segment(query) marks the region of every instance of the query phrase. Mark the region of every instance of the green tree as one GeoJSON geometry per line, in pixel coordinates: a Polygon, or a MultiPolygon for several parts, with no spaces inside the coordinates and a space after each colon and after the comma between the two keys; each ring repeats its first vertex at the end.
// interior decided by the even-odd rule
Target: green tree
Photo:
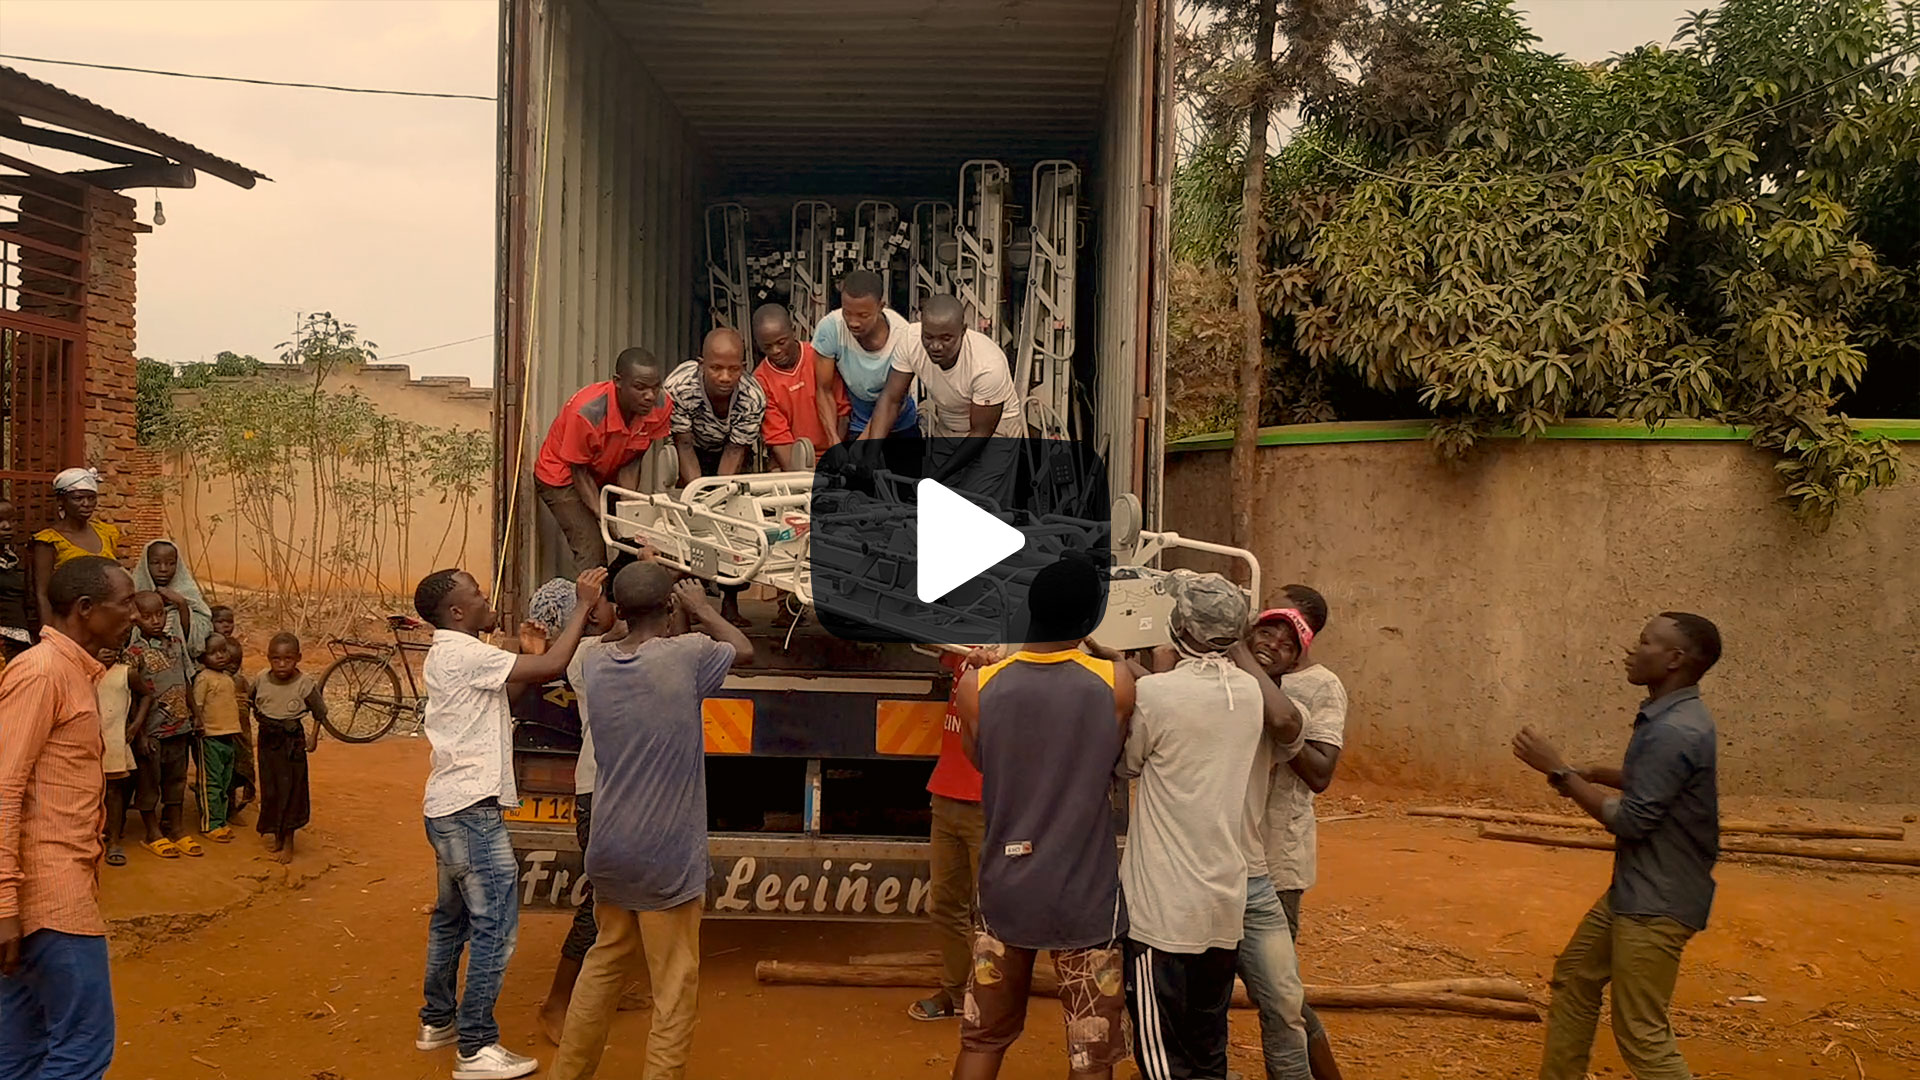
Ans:
{"type": "MultiPolygon", "coordinates": [[[[1841,407],[1876,361],[1890,371],[1916,368],[1915,128],[1920,116],[1908,60],[1920,45],[1911,7],[1878,0],[1734,0],[1689,19],[1670,47],[1649,46],[1597,65],[1541,53],[1508,0],[1422,0],[1392,9],[1356,59],[1357,77],[1306,100],[1307,133],[1267,167],[1282,189],[1262,203],[1272,240],[1261,251],[1264,295],[1282,341],[1314,365],[1355,375],[1379,393],[1414,395],[1444,452],[1459,455],[1496,428],[1530,435],[1569,415],[1619,416],[1654,423],[1685,416],[1752,424],[1755,444],[1779,454],[1786,499],[1797,517],[1824,528],[1843,497],[1894,480],[1894,448],[1855,431],[1841,407]]],[[[1217,215],[1185,213],[1181,250],[1190,255],[1219,247],[1217,215]]],[[[1219,181],[1187,177],[1182,189],[1201,192],[1219,181]]]]}

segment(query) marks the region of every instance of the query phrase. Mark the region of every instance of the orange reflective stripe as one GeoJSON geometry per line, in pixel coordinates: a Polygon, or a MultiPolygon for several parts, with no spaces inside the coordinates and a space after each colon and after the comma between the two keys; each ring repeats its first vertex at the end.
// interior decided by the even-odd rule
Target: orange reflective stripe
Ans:
{"type": "Polygon", "coordinates": [[[712,754],[748,754],[752,751],[753,705],[752,700],[729,698],[709,698],[702,702],[702,715],[705,752],[712,754]]]}
{"type": "Polygon", "coordinates": [[[875,749],[880,754],[906,756],[936,756],[940,753],[947,705],[944,701],[882,700],[877,703],[875,749]]]}

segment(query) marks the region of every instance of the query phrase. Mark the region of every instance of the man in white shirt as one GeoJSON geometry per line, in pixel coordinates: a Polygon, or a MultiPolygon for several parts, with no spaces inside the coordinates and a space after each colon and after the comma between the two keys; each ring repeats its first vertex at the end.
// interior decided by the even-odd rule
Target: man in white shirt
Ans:
{"type": "MultiPolygon", "coordinates": [[[[1304,747],[1275,772],[1267,813],[1267,853],[1271,880],[1287,916],[1290,932],[1298,938],[1303,892],[1315,883],[1317,862],[1317,823],[1314,798],[1331,784],[1343,744],[1349,698],[1339,677],[1312,658],[1312,643],[1326,625],[1329,607],[1321,593],[1306,585],[1292,584],[1284,588],[1286,614],[1278,610],[1261,613],[1248,639],[1259,665],[1304,707],[1304,747]],[[1304,634],[1294,624],[1294,615],[1306,623],[1304,634]],[[1286,637],[1292,636],[1298,647],[1288,648],[1286,637]]],[[[1313,1080],[1340,1080],[1341,1075],[1326,1029],[1310,1005],[1304,1011],[1313,1080]]]]}
{"type": "Polygon", "coordinates": [[[914,378],[918,378],[935,410],[930,434],[937,440],[925,452],[926,477],[992,498],[1005,507],[1017,480],[1018,448],[1014,441],[1027,435],[1021,398],[1013,382],[1006,354],[987,336],[968,327],[965,306],[955,297],[938,294],[923,303],[920,322],[909,327],[901,346],[893,352],[889,377],[874,410],[874,420],[860,437],[868,440],[884,433],[908,400],[914,378]]]}
{"type": "Polygon", "coordinates": [[[454,1080],[512,1080],[537,1070],[538,1061],[510,1052],[501,1043],[493,1009],[516,938],[518,922],[517,867],[502,812],[519,804],[512,762],[512,723],[506,689],[509,684],[541,684],[562,676],[581,639],[587,619],[599,598],[607,571],[594,567],[578,577],[576,609],[548,652],[518,655],[482,642],[478,635],[496,628],[498,618],[474,576],[459,570],[436,571],[419,582],[414,597],[416,612],[436,629],[422,668],[426,692],[422,724],[433,750],[423,806],[426,832],[435,852],[439,887],[429,929],[424,995],[415,1047],[428,1051],[458,1043],[454,1080]],[[466,989],[455,1005],[462,948],[468,951],[466,989]]]}

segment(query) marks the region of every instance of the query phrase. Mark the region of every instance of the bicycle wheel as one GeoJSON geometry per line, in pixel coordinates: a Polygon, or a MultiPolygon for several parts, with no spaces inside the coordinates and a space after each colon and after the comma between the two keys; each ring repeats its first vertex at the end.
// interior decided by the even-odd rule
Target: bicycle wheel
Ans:
{"type": "Polygon", "coordinates": [[[399,678],[384,659],[367,655],[348,655],[332,663],[323,674],[319,686],[329,714],[323,725],[335,738],[352,743],[371,742],[386,734],[394,725],[402,708],[399,678]]]}

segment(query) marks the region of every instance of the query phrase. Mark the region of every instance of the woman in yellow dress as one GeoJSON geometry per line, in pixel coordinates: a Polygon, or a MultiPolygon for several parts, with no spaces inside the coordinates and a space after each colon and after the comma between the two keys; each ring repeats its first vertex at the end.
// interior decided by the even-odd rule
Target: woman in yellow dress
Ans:
{"type": "Polygon", "coordinates": [[[72,559],[87,556],[102,556],[117,560],[122,533],[114,524],[93,520],[98,500],[99,474],[91,468],[70,468],[57,475],[53,485],[59,512],[54,524],[34,534],[35,590],[43,624],[53,620],[46,590],[54,570],[72,559]]]}

